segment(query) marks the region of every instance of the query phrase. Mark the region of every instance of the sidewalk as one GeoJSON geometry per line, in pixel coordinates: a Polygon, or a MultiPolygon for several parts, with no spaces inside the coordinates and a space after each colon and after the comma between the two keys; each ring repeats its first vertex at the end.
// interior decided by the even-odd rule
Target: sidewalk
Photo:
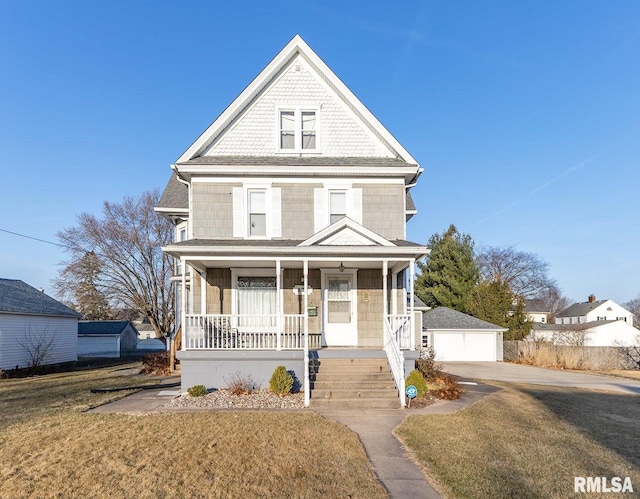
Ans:
{"type": "MultiPolygon", "coordinates": [[[[464,392],[462,397],[455,401],[440,401],[424,408],[416,409],[358,410],[314,410],[319,416],[341,423],[358,434],[376,474],[389,493],[391,498],[437,498],[441,496],[430,483],[422,470],[409,455],[403,446],[393,433],[406,417],[411,415],[450,414],[463,409],[499,389],[489,385],[479,384],[463,384],[464,392]]],[[[181,394],[180,388],[161,388],[144,390],[121,399],[90,410],[89,413],[141,413],[153,411],[168,412],[173,409],[162,407],[165,403],[181,394]]],[[[165,379],[165,383],[179,380],[179,376],[165,379]]],[[[195,408],[191,410],[212,410],[195,408]]]]}

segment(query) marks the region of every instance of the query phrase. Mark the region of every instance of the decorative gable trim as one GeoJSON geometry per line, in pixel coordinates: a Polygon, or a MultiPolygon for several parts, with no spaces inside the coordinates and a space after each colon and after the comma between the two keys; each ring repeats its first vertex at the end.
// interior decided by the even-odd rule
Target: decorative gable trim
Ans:
{"type": "Polygon", "coordinates": [[[276,79],[281,71],[298,54],[305,59],[344,103],[365,125],[373,134],[387,146],[392,154],[404,161],[411,164],[418,164],[415,160],[399,143],[390,133],[302,39],[297,34],[228,107],[181,156],[176,163],[184,163],[200,155],[219,135],[223,133],[244,110],[251,105],[262,91],[276,79]]]}
{"type": "Polygon", "coordinates": [[[344,218],[323,229],[298,245],[299,247],[308,246],[328,245],[369,246],[378,246],[393,247],[397,245],[354,221],[348,218],[344,218]]]}

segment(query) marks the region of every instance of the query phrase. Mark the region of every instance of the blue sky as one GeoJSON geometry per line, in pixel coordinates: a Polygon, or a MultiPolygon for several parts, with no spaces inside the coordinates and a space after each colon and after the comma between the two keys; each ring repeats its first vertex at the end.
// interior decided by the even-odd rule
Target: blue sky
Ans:
{"type": "MultiPolygon", "coordinates": [[[[409,239],[423,242],[452,223],[472,236],[477,245],[514,245],[518,250],[535,253],[550,264],[550,274],[571,299],[584,302],[589,294],[624,302],[640,295],[639,167],[640,151],[640,1],[549,1],[372,2],[274,2],[26,1],[1,3],[0,28],[0,187],[1,229],[56,242],[55,232],[73,225],[81,212],[99,213],[103,200],[116,201],[152,188],[163,188],[170,174],[169,167],[297,32],[426,169],[417,188],[412,191],[420,213],[409,224],[409,239]]],[[[0,231],[0,277],[15,278],[52,292],[51,282],[65,256],[60,248],[0,231]]]]}

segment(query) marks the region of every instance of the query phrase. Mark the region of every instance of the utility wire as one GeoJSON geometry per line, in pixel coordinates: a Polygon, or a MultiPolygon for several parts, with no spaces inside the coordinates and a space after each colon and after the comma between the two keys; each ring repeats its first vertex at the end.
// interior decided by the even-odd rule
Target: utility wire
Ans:
{"type": "Polygon", "coordinates": [[[27,235],[0,228],[0,231],[3,232],[11,234],[17,236],[33,240],[52,245],[60,247],[66,249],[73,249],[68,246],[61,244],[34,237],[27,235]]]}

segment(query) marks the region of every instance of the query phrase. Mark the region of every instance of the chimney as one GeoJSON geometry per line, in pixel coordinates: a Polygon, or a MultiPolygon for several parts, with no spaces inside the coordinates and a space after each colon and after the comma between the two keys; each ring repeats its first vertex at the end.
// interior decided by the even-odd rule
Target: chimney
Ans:
{"type": "Polygon", "coordinates": [[[594,294],[590,294],[588,297],[588,303],[592,303],[596,301],[596,296],[594,294]]]}

